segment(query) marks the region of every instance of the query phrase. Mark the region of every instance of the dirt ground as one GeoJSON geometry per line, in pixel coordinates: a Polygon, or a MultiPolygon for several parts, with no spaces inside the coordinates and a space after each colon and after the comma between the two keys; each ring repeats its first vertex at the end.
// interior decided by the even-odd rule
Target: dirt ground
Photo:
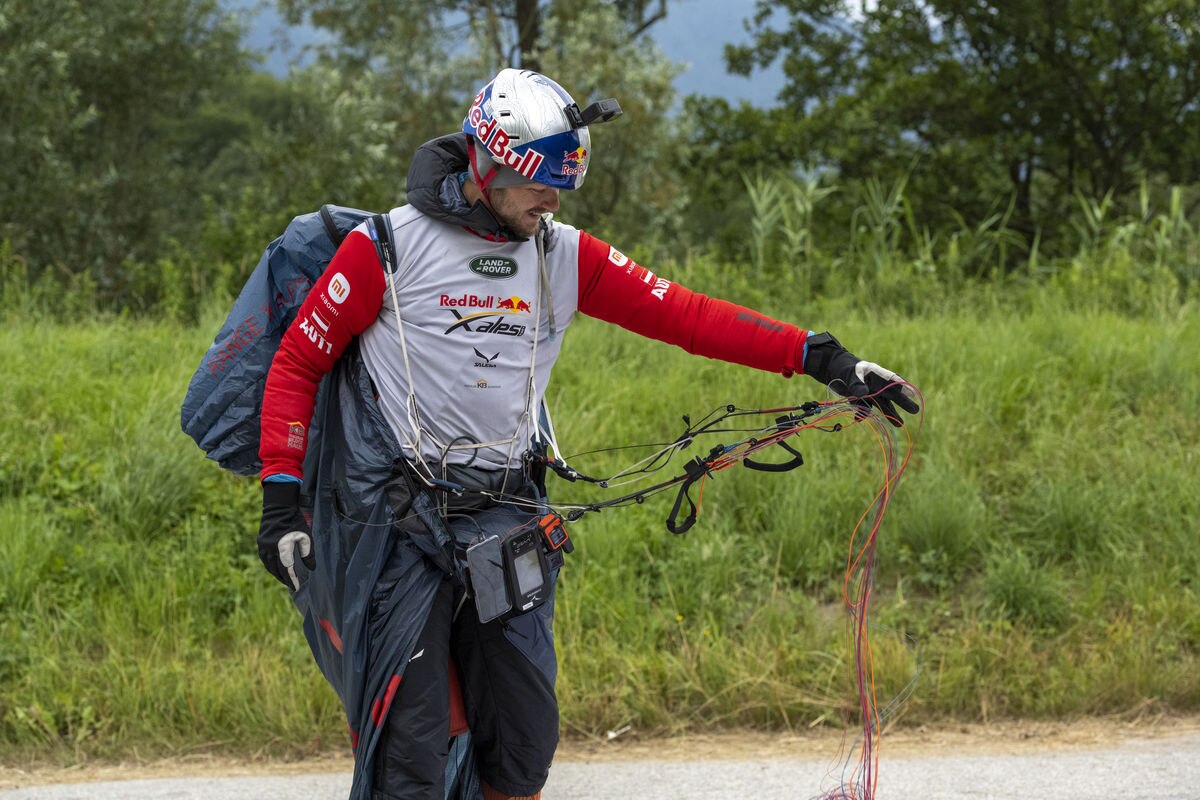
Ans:
{"type": "MultiPolygon", "coordinates": [[[[1103,718],[1066,721],[1003,722],[885,729],[880,751],[883,758],[968,754],[1015,754],[1053,750],[1082,750],[1112,747],[1131,739],[1152,739],[1200,733],[1200,716],[1157,716],[1132,719],[1103,718]]],[[[644,737],[632,730],[593,739],[567,738],[560,744],[556,761],[596,762],[626,760],[703,760],[806,759],[835,757],[843,743],[841,732],[821,728],[791,733],[738,732],[670,738],[644,737]]],[[[284,775],[352,771],[352,760],[347,753],[330,754],[287,762],[205,755],[153,760],[131,759],[117,763],[0,765],[0,789],[34,785],[191,776],[284,775]]]]}

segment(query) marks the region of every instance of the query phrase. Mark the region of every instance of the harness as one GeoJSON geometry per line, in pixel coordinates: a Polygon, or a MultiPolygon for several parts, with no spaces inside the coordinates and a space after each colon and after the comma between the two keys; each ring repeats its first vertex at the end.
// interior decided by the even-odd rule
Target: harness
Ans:
{"type": "MultiPolygon", "coordinates": [[[[408,389],[405,404],[406,427],[400,431],[404,447],[412,453],[410,465],[418,478],[428,487],[435,487],[456,495],[480,489],[493,491],[500,487],[472,485],[476,480],[455,480],[456,474],[462,475],[461,470],[454,470],[447,459],[452,453],[507,446],[507,460],[500,483],[508,486],[517,454],[518,442],[531,441],[531,447],[518,461],[527,465],[537,460],[530,453],[540,455],[546,443],[558,453],[557,443],[548,410],[543,404],[540,415],[535,407],[539,395],[536,376],[542,319],[540,308],[534,315],[533,335],[525,387],[524,407],[511,436],[484,442],[452,440],[448,442],[441,441],[423,422],[417,401],[417,393],[398,295],[397,282],[400,275],[390,219],[387,214],[378,214],[367,221],[367,228],[385,271],[408,389]],[[425,443],[442,455],[435,464],[428,463],[423,455],[425,443]]],[[[553,297],[548,274],[545,244],[546,227],[544,222],[535,236],[538,266],[537,295],[546,308],[550,340],[556,339],[558,332],[555,319],[553,297]]]]}

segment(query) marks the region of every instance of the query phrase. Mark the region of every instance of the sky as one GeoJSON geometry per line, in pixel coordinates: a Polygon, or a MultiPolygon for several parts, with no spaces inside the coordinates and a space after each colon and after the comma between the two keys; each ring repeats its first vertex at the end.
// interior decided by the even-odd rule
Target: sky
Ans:
{"type": "MultiPolygon", "coordinates": [[[[743,100],[760,107],[771,106],[783,83],[782,70],[777,66],[748,78],[726,74],[722,50],[727,43],[749,43],[751,39],[742,22],[754,13],[755,0],[669,0],[667,17],[650,28],[651,36],[672,60],[687,67],[674,83],[680,95],[699,94],[724,97],[734,104],[743,100]]],[[[320,34],[310,29],[291,29],[286,32],[292,46],[289,52],[272,47],[282,29],[278,15],[269,9],[256,12],[248,11],[249,30],[245,41],[252,47],[269,52],[265,67],[276,74],[286,74],[289,60],[302,45],[316,40],[320,34]]],[[[253,0],[247,0],[230,4],[255,7],[253,0]]]]}
{"type": "Polygon", "coordinates": [[[667,19],[656,24],[651,30],[652,37],[673,61],[687,65],[687,70],[674,82],[681,95],[696,94],[721,96],[733,102],[744,100],[761,107],[771,106],[784,81],[782,70],[776,63],[770,70],[755,72],[751,78],[727,74],[724,66],[723,51],[725,44],[746,44],[752,42],[743,22],[754,14],[755,0],[669,0],[667,19]]]}

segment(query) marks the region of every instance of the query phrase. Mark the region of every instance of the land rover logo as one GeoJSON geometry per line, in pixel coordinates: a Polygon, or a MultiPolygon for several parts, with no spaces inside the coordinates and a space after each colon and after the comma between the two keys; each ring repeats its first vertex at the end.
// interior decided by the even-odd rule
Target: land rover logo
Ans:
{"type": "Polygon", "coordinates": [[[486,278],[495,279],[507,279],[513,277],[518,272],[518,266],[515,259],[505,256],[478,256],[470,260],[468,266],[471,271],[486,278]]]}

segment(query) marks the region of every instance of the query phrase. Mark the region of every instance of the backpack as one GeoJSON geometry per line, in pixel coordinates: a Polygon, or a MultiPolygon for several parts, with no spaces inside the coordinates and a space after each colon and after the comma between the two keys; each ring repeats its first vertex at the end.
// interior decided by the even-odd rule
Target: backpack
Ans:
{"type": "Polygon", "coordinates": [[[344,238],[361,222],[375,216],[377,229],[386,230],[380,214],[326,204],[317,211],[295,217],[279,237],[268,245],[190,381],[181,409],[181,428],[221,467],[243,476],[256,476],[261,468],[259,453],[261,403],[267,374],[285,331],[294,319],[307,294],[326,267],[344,238]]]}

